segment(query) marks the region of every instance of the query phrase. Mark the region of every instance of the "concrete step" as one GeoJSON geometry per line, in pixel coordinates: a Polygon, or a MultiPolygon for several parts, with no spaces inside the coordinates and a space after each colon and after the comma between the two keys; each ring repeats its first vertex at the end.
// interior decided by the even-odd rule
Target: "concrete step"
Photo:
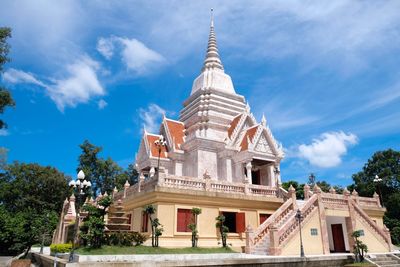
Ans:
{"type": "Polygon", "coordinates": [[[381,266],[384,266],[394,264],[398,264],[398,262],[394,260],[386,260],[384,261],[373,261],[376,263],[381,266]]]}

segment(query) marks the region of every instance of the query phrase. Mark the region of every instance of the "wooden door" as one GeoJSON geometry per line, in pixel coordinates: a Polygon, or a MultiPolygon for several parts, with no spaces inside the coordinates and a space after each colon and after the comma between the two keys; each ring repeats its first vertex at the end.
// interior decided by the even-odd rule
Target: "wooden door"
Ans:
{"type": "Polygon", "coordinates": [[[332,235],[334,246],[334,252],[346,252],[345,247],[343,231],[342,224],[332,224],[331,227],[332,231],[332,235]]]}

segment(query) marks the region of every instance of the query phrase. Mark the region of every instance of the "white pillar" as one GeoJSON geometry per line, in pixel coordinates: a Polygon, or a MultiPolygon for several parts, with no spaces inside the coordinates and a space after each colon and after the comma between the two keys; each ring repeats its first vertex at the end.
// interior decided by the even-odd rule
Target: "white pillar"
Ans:
{"type": "Polygon", "coordinates": [[[251,161],[249,161],[246,165],[246,173],[247,179],[249,184],[252,184],[252,172],[251,174],[252,166],[251,161]]]}

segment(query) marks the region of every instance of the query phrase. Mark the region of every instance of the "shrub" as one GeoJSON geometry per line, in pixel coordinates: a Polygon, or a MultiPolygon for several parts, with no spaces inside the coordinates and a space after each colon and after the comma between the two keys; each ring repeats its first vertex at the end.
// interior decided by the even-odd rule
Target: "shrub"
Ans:
{"type": "Polygon", "coordinates": [[[147,236],[137,232],[112,232],[114,233],[109,233],[105,235],[105,244],[112,246],[114,245],[123,246],[130,246],[134,245],[136,246],[140,245],[145,242],[148,238],[147,236]]]}
{"type": "Polygon", "coordinates": [[[50,250],[52,254],[59,253],[69,253],[71,251],[72,247],[72,243],[68,243],[64,244],[51,244],[50,246],[50,250]]]}
{"type": "Polygon", "coordinates": [[[217,218],[216,216],[216,222],[217,220],[216,226],[219,230],[222,242],[222,246],[225,247],[227,247],[227,237],[229,230],[229,228],[228,227],[224,225],[225,220],[225,216],[221,215],[220,214],[217,218]]]}
{"type": "Polygon", "coordinates": [[[367,245],[362,242],[362,241],[358,239],[361,235],[361,230],[357,230],[352,233],[352,236],[355,240],[354,248],[354,252],[356,260],[356,262],[363,262],[364,260],[365,255],[368,251],[368,249],[367,245]]]}

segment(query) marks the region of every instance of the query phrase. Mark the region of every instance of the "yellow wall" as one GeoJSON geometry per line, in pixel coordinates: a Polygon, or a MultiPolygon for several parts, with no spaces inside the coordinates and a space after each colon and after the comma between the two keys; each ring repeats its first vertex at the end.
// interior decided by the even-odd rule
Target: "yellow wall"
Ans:
{"type": "MultiPolygon", "coordinates": [[[[272,210],[243,209],[228,207],[199,206],[191,205],[183,205],[171,203],[152,203],[156,208],[157,217],[163,226],[164,231],[160,239],[160,246],[171,247],[186,247],[191,246],[191,232],[177,232],[177,209],[191,209],[194,207],[198,207],[202,209],[202,213],[198,217],[198,224],[199,238],[198,245],[205,247],[215,247],[220,246],[218,236],[218,231],[215,225],[216,221],[215,219],[222,211],[241,212],[245,212],[245,217],[246,227],[249,223],[255,230],[259,225],[259,213],[272,214],[272,210]]],[[[227,242],[240,251],[243,246],[245,246],[245,233],[229,233],[227,242]]],[[[140,231],[142,221],[142,207],[133,209],[132,224],[132,231],[140,231]]],[[[149,240],[144,244],[149,245],[149,240]]]]}
{"type": "Polygon", "coordinates": [[[370,253],[387,252],[388,252],[388,248],[386,244],[383,244],[376,236],[375,238],[375,233],[369,230],[370,228],[365,226],[365,225],[361,220],[357,218],[356,221],[356,229],[354,230],[364,230],[364,236],[360,237],[360,239],[363,243],[367,245],[369,254],[370,253]]]}
{"type": "MultiPolygon", "coordinates": [[[[311,219],[304,225],[302,225],[302,235],[305,255],[310,255],[323,254],[321,233],[321,229],[318,212],[315,212],[311,219]],[[311,228],[315,228],[318,229],[318,236],[311,236],[311,228]]],[[[300,255],[300,234],[297,228],[297,234],[290,239],[282,249],[282,255],[300,255]]]]}

